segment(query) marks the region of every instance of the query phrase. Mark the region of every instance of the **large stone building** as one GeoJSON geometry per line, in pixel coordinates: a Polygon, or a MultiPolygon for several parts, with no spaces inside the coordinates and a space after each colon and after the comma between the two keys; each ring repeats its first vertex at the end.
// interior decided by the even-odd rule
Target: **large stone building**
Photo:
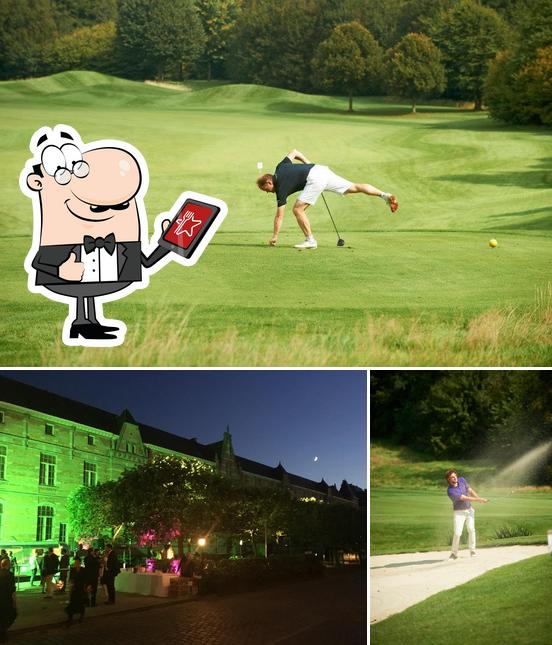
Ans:
{"type": "Polygon", "coordinates": [[[316,498],[331,503],[343,503],[357,506],[365,503],[365,491],[344,481],[338,489],[324,481],[316,482],[287,472],[281,464],[272,467],[235,455],[229,430],[224,431],[222,441],[204,445],[193,439],[186,439],[137,422],[128,410],[116,415],[4,377],[0,377],[0,546],[42,545],[68,543],[79,536],[72,535],[66,504],[69,494],[81,485],[91,485],[117,478],[125,469],[132,468],[158,455],[173,455],[187,458],[192,457],[214,466],[224,475],[238,478],[252,486],[284,486],[296,497],[316,498]]]}

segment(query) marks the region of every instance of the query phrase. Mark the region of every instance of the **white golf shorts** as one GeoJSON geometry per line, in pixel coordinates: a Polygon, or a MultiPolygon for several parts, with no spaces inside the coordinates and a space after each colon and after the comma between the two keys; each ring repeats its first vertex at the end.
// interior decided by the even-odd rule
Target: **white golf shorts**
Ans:
{"type": "Polygon", "coordinates": [[[337,175],[326,166],[316,164],[310,171],[307,177],[306,185],[297,199],[311,205],[315,204],[320,194],[324,191],[332,191],[343,195],[353,184],[349,181],[337,175]]]}

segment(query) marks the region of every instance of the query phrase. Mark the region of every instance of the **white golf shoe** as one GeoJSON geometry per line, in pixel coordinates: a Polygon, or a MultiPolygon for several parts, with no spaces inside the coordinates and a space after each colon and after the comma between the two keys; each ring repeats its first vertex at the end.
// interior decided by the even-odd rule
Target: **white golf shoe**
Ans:
{"type": "Polygon", "coordinates": [[[296,243],[295,248],[302,250],[303,249],[316,249],[317,247],[317,243],[315,239],[314,238],[310,240],[306,239],[303,243],[297,244],[296,243]]]}
{"type": "Polygon", "coordinates": [[[391,212],[393,213],[397,211],[399,206],[398,203],[396,196],[392,194],[388,193],[382,193],[382,195],[381,196],[390,208],[391,212]]]}

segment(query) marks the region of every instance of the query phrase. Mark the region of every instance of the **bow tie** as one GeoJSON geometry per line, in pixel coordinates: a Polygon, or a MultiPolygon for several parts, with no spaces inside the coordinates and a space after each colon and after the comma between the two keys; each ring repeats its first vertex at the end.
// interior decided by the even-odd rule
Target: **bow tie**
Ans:
{"type": "Polygon", "coordinates": [[[86,235],[84,236],[83,243],[86,253],[90,253],[97,248],[99,249],[104,248],[111,255],[113,254],[116,245],[114,233],[110,233],[104,238],[100,237],[94,238],[92,236],[86,235]]]}

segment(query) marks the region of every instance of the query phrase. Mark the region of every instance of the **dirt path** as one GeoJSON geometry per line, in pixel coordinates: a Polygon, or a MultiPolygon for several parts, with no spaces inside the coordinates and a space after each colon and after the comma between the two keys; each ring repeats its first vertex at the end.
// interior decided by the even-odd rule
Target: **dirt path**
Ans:
{"type": "Polygon", "coordinates": [[[371,623],[378,622],[415,604],[438,592],[460,585],[492,569],[538,555],[547,553],[547,546],[510,546],[479,549],[475,557],[470,557],[468,550],[460,551],[458,560],[449,560],[450,551],[443,551],[372,556],[370,560],[370,569],[371,623]]]}

